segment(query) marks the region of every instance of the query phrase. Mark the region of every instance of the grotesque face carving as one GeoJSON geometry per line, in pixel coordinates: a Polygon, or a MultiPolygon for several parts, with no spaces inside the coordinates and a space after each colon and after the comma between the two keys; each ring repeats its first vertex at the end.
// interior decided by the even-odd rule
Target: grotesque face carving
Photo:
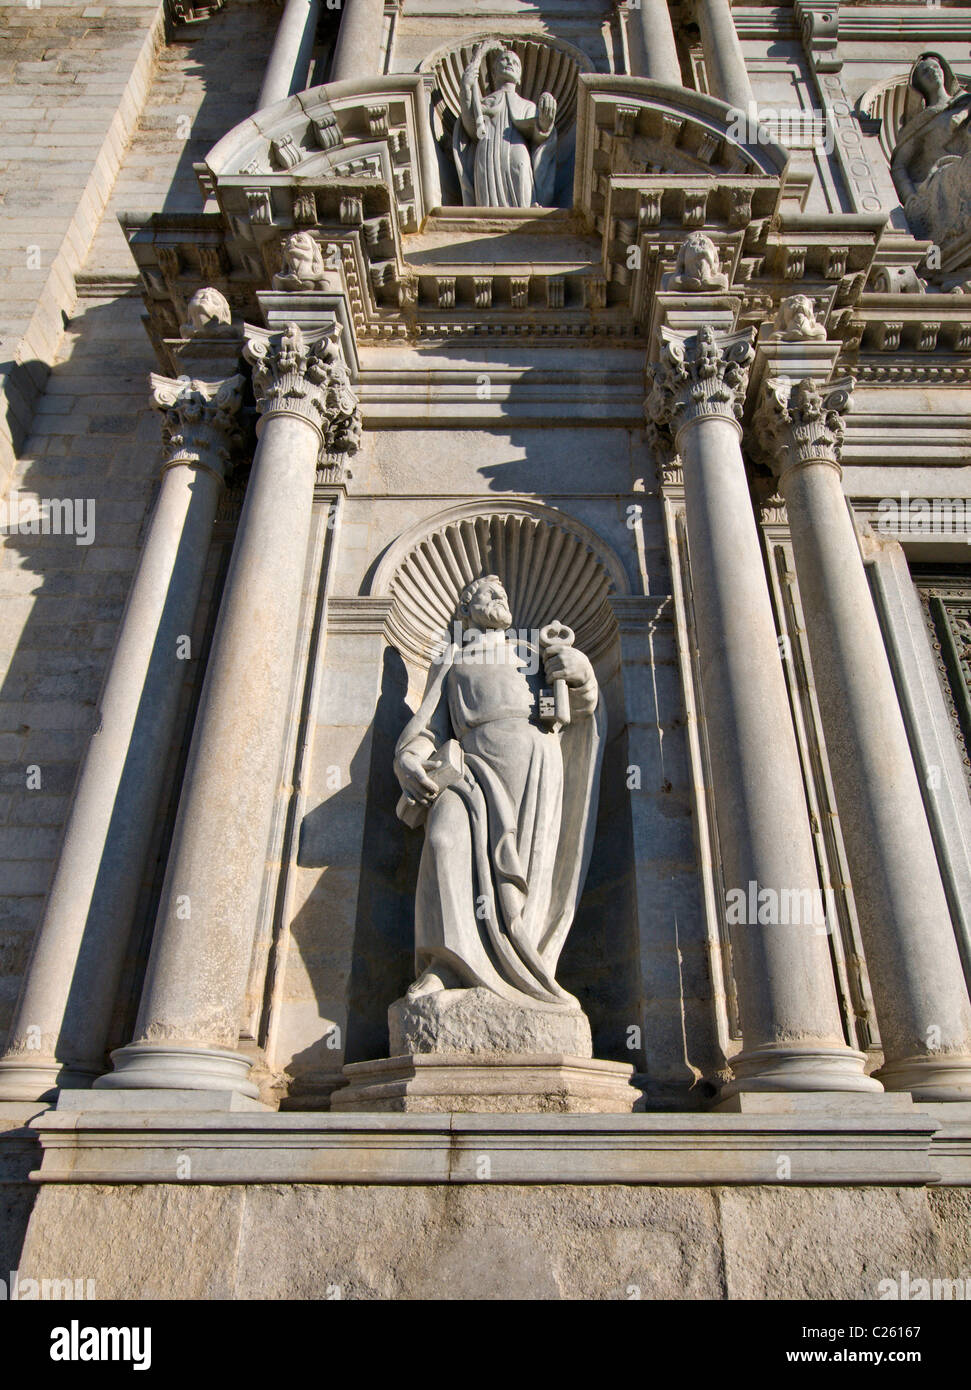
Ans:
{"type": "Polygon", "coordinates": [[[721,271],[718,251],[712,240],[704,232],[694,231],[686,238],[679,251],[676,264],[675,286],[691,290],[726,288],[728,281],[727,276],[721,271]]]}
{"type": "Polygon", "coordinates": [[[689,235],[682,248],[679,258],[684,273],[691,278],[709,281],[718,270],[717,252],[712,242],[704,233],[694,232],[689,235]]]}
{"type": "Polygon", "coordinates": [[[825,337],[825,328],[816,321],[814,302],[806,295],[793,295],[782,301],[776,319],[776,331],[783,339],[794,340],[818,339],[825,337]]]}
{"type": "Polygon", "coordinates": [[[308,232],[296,232],[286,239],[283,250],[283,257],[287,267],[294,276],[302,280],[308,280],[321,276],[324,272],[323,260],[319,244],[308,232]]]}
{"type": "Polygon", "coordinates": [[[187,305],[187,327],[195,334],[216,325],[229,325],[231,318],[230,306],[224,296],[213,287],[204,287],[195,292],[187,305]]]}
{"type": "Polygon", "coordinates": [[[459,609],[461,614],[477,627],[484,630],[495,629],[505,629],[511,626],[512,618],[507,595],[503,585],[496,575],[488,575],[473,581],[464,588],[460,598],[459,609]]]}

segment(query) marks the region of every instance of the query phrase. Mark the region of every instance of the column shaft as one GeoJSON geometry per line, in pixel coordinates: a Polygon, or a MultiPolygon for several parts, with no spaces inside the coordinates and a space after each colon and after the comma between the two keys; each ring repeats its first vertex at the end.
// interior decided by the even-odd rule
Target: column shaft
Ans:
{"type": "Polygon", "coordinates": [[[281,18],[266,70],[257,105],[259,110],[307,88],[321,0],[286,0],[286,7],[281,18]]]}
{"type": "Polygon", "coordinates": [[[641,0],[640,8],[629,11],[628,35],[631,43],[633,67],[636,75],[678,86],[682,85],[682,76],[671,18],[667,0],[641,0]]]}
{"type": "MultiPolygon", "coordinates": [[[[7,1055],[0,1063],[0,1097],[40,1099],[61,1085],[85,1086],[104,1069],[104,1049],[174,730],[185,669],[178,646],[190,633],[201,590],[222,479],[222,464],[210,447],[208,465],[203,452],[182,458],[165,469],[99,705],[99,720],[82,765],[41,927],[11,1031],[7,1055]]],[[[238,408],[243,378],[235,377],[221,391],[227,424],[238,408]]],[[[170,380],[169,406],[188,393],[197,409],[201,394],[170,380]]]]}
{"type": "Polygon", "coordinates": [[[747,114],[755,98],[731,10],[730,0],[698,0],[697,12],[710,93],[747,114]]]}
{"type": "Polygon", "coordinates": [[[886,1062],[879,1075],[887,1089],[910,1089],[920,1100],[971,1099],[971,1007],[920,789],[885,648],[836,465],[810,461],[784,472],[780,483],[786,501],[815,682],[886,1062]]]}
{"type": "Polygon", "coordinates": [[[330,76],[332,82],[380,75],[384,26],[384,0],[345,0],[338,38],[330,76]]]}
{"type": "Polygon", "coordinates": [[[646,408],[653,427],[672,430],[683,463],[688,550],[717,828],[744,1050],[731,1061],[736,1076],[722,1095],[748,1091],[880,1091],[880,1085],[863,1075],[864,1055],[847,1047],[837,999],[800,766],[773,616],[740,444],[741,429],[737,418],[752,351],[747,334],[720,338],[708,327],[686,340],[667,330],[646,408]]]}
{"type": "Polygon", "coordinates": [[[115,1071],[97,1081],[100,1087],[221,1090],[257,1096],[249,1077],[250,1059],[235,1051],[260,901],[273,809],[280,783],[318,458],[325,438],[333,449],[348,449],[357,430],[356,402],[335,342],[340,328],[330,327],[308,344],[296,324],[279,335],[251,329],[245,352],[254,365],[254,386],[262,416],[259,438],[201,694],[133,1043],[113,1053],[115,1071]]]}

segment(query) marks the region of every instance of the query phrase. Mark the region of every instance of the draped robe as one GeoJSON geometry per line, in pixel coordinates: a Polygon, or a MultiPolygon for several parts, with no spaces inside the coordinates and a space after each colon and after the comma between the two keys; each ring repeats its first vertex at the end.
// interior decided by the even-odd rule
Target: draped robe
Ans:
{"type": "Polygon", "coordinates": [[[471,112],[464,111],[455,124],[453,148],[463,192],[463,200],[467,206],[524,208],[553,205],[558,140],[555,125],[545,137],[537,130],[537,105],[512,90],[503,88],[480,99],[485,132],[481,137],[477,135],[471,112]]]}
{"type": "Polygon", "coordinates": [[[417,973],[439,963],[455,973],[462,987],[484,986],[509,1001],[534,1007],[576,1008],[576,1000],[554,980],[559,955],[575,913],[592,849],[605,722],[596,681],[571,691],[572,721],[558,733],[539,726],[536,714],[540,676],[528,673],[537,664],[535,650],[500,633],[487,633],[469,647],[450,646],[431,672],[425,698],[398,741],[396,756],[408,749],[426,759],[449,738],[458,739],[464,754],[465,777],[440,792],[428,811],[416,896],[415,947],[417,973]]]}

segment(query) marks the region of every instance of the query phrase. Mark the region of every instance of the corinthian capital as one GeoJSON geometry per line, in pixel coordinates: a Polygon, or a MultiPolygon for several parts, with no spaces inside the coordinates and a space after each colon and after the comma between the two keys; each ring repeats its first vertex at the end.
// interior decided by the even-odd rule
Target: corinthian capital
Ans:
{"type": "Polygon", "coordinates": [[[685,426],[704,418],[740,419],[749,366],[753,356],[750,331],[722,336],[709,327],[704,327],[688,338],[664,329],[660,359],[648,367],[648,391],[645,408],[648,423],[674,440],[685,426]]]}
{"type": "Polygon", "coordinates": [[[291,323],[280,333],[245,325],[244,357],[253,365],[253,382],[257,405],[263,419],[280,414],[294,415],[315,426],[321,433],[324,451],[331,453],[355,452],[359,446],[361,427],[359,407],[339,345],[341,328],[336,324],[307,338],[296,323],[291,323]]]}
{"type": "Polygon", "coordinates": [[[793,468],[815,462],[825,463],[838,468],[844,433],[843,416],[850,407],[853,379],[822,385],[809,378],[796,381],[784,376],[765,379],[763,383],[746,441],[750,454],[780,477],[793,468]]]}
{"type": "Polygon", "coordinates": [[[187,377],[169,378],[152,372],[150,379],[152,405],[162,413],[162,437],[166,468],[181,464],[208,468],[221,477],[240,436],[237,420],[245,378],[238,374],[217,383],[187,377]]]}

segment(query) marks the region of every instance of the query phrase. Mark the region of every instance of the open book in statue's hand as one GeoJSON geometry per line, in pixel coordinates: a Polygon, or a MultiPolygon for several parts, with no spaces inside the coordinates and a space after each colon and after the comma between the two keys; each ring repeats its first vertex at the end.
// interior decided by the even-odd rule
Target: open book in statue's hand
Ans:
{"type": "MultiPolygon", "coordinates": [[[[450,739],[423,763],[425,773],[436,786],[436,795],[463,777],[465,773],[464,755],[458,740],[450,739]]],[[[404,792],[399,799],[396,810],[397,817],[410,828],[415,828],[423,824],[428,811],[428,804],[417,801],[404,792]]]]}

